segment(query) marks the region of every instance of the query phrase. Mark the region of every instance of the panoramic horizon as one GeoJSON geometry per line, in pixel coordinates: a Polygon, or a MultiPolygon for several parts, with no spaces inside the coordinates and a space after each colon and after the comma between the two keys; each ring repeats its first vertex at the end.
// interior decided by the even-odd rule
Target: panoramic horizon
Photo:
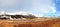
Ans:
{"type": "Polygon", "coordinates": [[[60,7],[59,9],[60,5],[59,6],[60,1],[59,3],[60,0],[0,0],[0,12],[4,11],[7,12],[12,13],[21,12],[19,11],[24,12],[31,13],[41,17],[46,16],[46,17],[53,16],[57,17],[60,16],[60,7]]]}

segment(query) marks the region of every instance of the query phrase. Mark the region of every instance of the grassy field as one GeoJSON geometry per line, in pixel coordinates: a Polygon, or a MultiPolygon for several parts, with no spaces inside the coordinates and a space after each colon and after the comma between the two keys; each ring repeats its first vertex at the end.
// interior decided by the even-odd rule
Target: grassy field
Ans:
{"type": "Polygon", "coordinates": [[[36,18],[32,19],[22,20],[0,20],[0,27],[60,27],[60,18],[48,19],[50,18],[36,18]]]}

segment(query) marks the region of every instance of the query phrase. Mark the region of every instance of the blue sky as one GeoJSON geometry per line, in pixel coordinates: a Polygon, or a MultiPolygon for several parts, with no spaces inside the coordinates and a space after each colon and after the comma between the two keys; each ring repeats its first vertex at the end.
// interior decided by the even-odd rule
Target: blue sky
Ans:
{"type": "Polygon", "coordinates": [[[1,11],[12,12],[20,12],[18,11],[29,12],[35,14],[39,16],[59,16],[60,14],[60,7],[59,9],[60,5],[60,0],[0,0],[0,11],[3,12],[1,11]]]}
{"type": "Polygon", "coordinates": [[[60,11],[60,0],[56,0],[56,7],[57,11],[60,11]]]}

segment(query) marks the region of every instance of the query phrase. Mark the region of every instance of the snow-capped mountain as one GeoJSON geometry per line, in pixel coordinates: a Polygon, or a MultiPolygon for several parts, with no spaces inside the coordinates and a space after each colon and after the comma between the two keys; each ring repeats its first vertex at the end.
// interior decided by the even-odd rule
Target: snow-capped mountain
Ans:
{"type": "Polygon", "coordinates": [[[22,12],[18,12],[12,13],[6,12],[2,11],[4,12],[0,12],[0,15],[8,14],[9,15],[17,15],[15,14],[22,15],[26,15],[28,13],[22,12]]]}
{"type": "Polygon", "coordinates": [[[2,11],[4,12],[0,12],[0,15],[20,15],[29,16],[30,15],[38,17],[38,15],[34,15],[33,13],[23,12],[22,11],[13,13],[6,12],[2,11]]]}

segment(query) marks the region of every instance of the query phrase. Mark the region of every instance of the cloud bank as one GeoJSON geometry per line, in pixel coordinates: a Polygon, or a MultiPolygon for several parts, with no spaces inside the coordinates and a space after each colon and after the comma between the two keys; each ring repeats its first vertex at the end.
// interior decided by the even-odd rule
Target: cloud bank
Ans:
{"type": "Polygon", "coordinates": [[[1,11],[14,12],[23,11],[33,13],[35,15],[42,17],[43,16],[47,16],[51,13],[56,13],[56,11],[55,4],[53,0],[0,0],[0,11],[1,11]]]}
{"type": "Polygon", "coordinates": [[[33,0],[34,2],[33,3],[33,7],[32,12],[39,15],[40,16],[46,16],[50,14],[53,15],[50,13],[55,13],[56,11],[56,9],[55,4],[53,0],[33,0]]]}

